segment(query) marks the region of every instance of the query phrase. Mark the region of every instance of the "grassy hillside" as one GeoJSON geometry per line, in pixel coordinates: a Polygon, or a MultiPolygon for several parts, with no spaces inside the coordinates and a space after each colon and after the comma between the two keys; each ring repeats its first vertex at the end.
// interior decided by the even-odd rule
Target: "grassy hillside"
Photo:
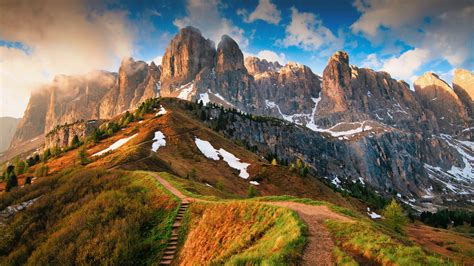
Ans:
{"type": "Polygon", "coordinates": [[[179,262],[185,265],[200,264],[257,265],[262,264],[267,265],[290,264],[296,264],[302,253],[305,242],[305,226],[294,212],[290,210],[261,204],[242,202],[229,202],[225,203],[194,203],[190,210],[191,214],[187,238],[180,253],[179,262]]]}
{"type": "Polygon", "coordinates": [[[158,186],[155,180],[148,176],[119,171],[108,172],[100,169],[90,170],[79,169],[75,170],[66,170],[53,176],[40,179],[33,185],[0,196],[0,208],[37,198],[35,203],[15,215],[13,219],[0,227],[0,265],[37,264],[45,265],[96,264],[149,264],[158,259],[169,235],[177,204],[176,199],[158,186]]]}

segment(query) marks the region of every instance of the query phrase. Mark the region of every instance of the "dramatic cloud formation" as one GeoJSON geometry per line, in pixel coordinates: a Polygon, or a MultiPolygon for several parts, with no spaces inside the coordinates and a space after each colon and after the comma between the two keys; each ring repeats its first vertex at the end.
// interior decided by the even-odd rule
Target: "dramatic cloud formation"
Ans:
{"type": "Polygon", "coordinates": [[[278,42],[279,43],[286,47],[295,46],[308,51],[316,50],[328,46],[337,42],[336,36],[332,33],[330,29],[324,26],[322,21],[312,13],[300,12],[293,6],[291,9],[291,22],[286,28],[286,37],[278,42]]]}
{"type": "Polygon", "coordinates": [[[181,28],[188,26],[193,26],[199,29],[205,37],[209,38],[217,44],[220,40],[222,35],[226,34],[233,38],[241,47],[247,47],[249,43],[247,38],[244,35],[244,31],[240,28],[234,25],[231,20],[224,18],[219,11],[220,1],[216,0],[188,0],[186,8],[187,12],[187,16],[177,19],[173,22],[176,27],[181,28]]]}
{"type": "Polygon", "coordinates": [[[256,20],[262,20],[268,23],[278,25],[281,19],[281,13],[278,9],[276,5],[270,2],[270,0],[260,0],[259,3],[254,12],[247,16],[247,11],[244,9],[240,9],[236,12],[241,16],[242,16],[245,22],[250,23],[256,20]]]}
{"type": "Polygon", "coordinates": [[[430,60],[429,51],[423,49],[418,48],[411,50],[407,51],[398,57],[393,57],[389,59],[384,61],[382,69],[383,70],[391,74],[391,76],[395,78],[413,82],[416,77],[414,74],[421,66],[430,60]]]}
{"type": "Polygon", "coordinates": [[[472,48],[474,41],[474,32],[471,27],[474,23],[474,2],[466,0],[449,1],[439,0],[426,1],[422,0],[415,0],[407,2],[376,0],[358,0],[353,4],[362,15],[351,27],[354,33],[361,33],[376,44],[387,46],[400,40],[413,47],[426,50],[433,59],[440,58],[447,60],[451,65],[456,67],[463,66],[472,68],[473,57],[472,48]]]}
{"type": "Polygon", "coordinates": [[[75,74],[84,73],[94,69],[111,68],[121,57],[130,55],[132,51],[133,39],[133,34],[127,19],[127,13],[117,10],[90,10],[84,1],[56,1],[52,0],[30,1],[12,1],[0,3],[0,35],[3,40],[12,43],[9,47],[0,45],[0,73],[2,106],[0,116],[7,115],[13,115],[18,116],[18,110],[23,110],[26,105],[31,90],[43,82],[50,81],[55,74],[75,74]]]}

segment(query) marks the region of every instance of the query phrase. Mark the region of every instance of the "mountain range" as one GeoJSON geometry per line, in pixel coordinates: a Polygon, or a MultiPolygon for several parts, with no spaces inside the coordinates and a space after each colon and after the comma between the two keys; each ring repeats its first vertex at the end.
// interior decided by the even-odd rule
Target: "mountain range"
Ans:
{"type": "MultiPolygon", "coordinates": [[[[425,73],[414,82],[412,91],[406,82],[391,78],[389,73],[353,66],[347,53],[340,51],[330,57],[321,78],[306,66],[293,62],[283,65],[254,57],[245,58],[237,43],[225,34],[217,45],[203,37],[198,29],[189,27],[182,29],[171,41],[166,49],[161,65],[149,64],[129,58],[122,60],[118,73],[99,71],[73,76],[59,75],[51,82],[32,94],[24,115],[11,141],[10,150],[14,150],[36,138],[45,135],[46,147],[68,144],[73,135],[68,132],[73,129],[76,135],[88,129],[77,121],[107,120],[136,107],[148,98],[159,97],[171,97],[208,104],[213,103],[249,115],[277,118],[278,123],[271,120],[264,123],[237,119],[220,127],[222,134],[262,153],[271,154],[283,161],[303,160],[315,174],[344,189],[345,184],[359,180],[368,184],[380,195],[396,195],[405,203],[420,210],[449,205],[471,205],[474,201],[474,113],[474,74],[466,70],[455,70],[452,87],[433,73],[425,73]],[[70,125],[67,130],[55,130],[66,124],[70,125]]],[[[219,120],[219,113],[205,115],[219,120]]]]}

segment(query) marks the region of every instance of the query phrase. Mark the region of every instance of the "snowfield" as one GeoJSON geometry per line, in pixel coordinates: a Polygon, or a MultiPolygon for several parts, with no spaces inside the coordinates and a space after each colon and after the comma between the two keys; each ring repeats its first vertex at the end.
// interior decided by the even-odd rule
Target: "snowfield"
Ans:
{"type": "Polygon", "coordinates": [[[208,158],[216,161],[220,160],[220,155],[224,161],[232,168],[240,171],[239,176],[244,179],[249,179],[249,174],[246,168],[251,164],[241,162],[236,156],[222,148],[218,150],[214,148],[210,142],[195,137],[195,143],[199,150],[202,152],[204,156],[208,158]]]}
{"type": "Polygon", "coordinates": [[[154,135],[152,146],[151,150],[155,152],[157,151],[159,147],[163,147],[167,145],[166,144],[165,135],[160,131],[156,131],[154,135]]]}
{"type": "Polygon", "coordinates": [[[125,144],[130,140],[138,135],[139,134],[135,134],[131,136],[130,137],[121,139],[115,142],[107,148],[103,150],[92,155],[93,156],[99,156],[104,154],[110,151],[111,151],[115,150],[119,148],[125,144]]]}

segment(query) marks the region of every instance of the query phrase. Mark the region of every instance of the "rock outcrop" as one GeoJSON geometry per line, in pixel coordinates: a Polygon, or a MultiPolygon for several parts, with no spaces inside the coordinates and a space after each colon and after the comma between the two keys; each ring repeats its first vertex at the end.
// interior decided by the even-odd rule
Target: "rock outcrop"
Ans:
{"type": "Polygon", "coordinates": [[[50,148],[56,147],[63,148],[67,147],[71,145],[75,136],[77,136],[80,141],[84,141],[86,137],[91,135],[94,130],[99,127],[102,122],[98,120],[90,120],[88,121],[79,121],[71,124],[67,124],[58,126],[48,133],[45,137],[45,149],[50,148]]]}
{"type": "Polygon", "coordinates": [[[350,89],[351,73],[351,69],[349,65],[349,57],[347,53],[343,52],[337,52],[331,56],[323,73],[322,98],[318,106],[317,115],[319,116],[323,116],[335,113],[340,113],[348,110],[348,100],[352,95],[352,90],[350,89]]]}
{"type": "Polygon", "coordinates": [[[437,75],[431,72],[428,72],[421,76],[414,82],[415,92],[420,100],[421,105],[425,108],[425,112],[430,113],[436,118],[436,121],[432,121],[432,123],[437,123],[439,126],[442,132],[452,134],[459,134],[467,127],[468,115],[466,111],[466,108],[452,88],[444,81],[440,79],[437,75]]]}
{"type": "Polygon", "coordinates": [[[232,103],[237,107],[243,110],[250,111],[255,109],[255,105],[252,100],[252,98],[254,91],[254,82],[253,77],[249,75],[244,65],[244,61],[243,54],[234,40],[228,36],[224,35],[218,45],[217,51],[215,71],[216,75],[216,92],[224,97],[228,101],[232,103]]]}

